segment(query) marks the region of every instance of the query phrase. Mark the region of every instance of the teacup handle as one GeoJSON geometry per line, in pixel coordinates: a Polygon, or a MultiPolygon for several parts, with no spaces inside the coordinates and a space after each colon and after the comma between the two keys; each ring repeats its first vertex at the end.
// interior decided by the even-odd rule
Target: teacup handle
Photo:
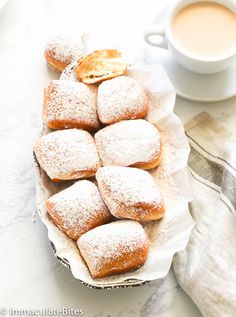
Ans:
{"type": "Polygon", "coordinates": [[[153,46],[156,46],[162,48],[167,49],[167,43],[165,35],[165,30],[163,25],[157,24],[152,24],[154,25],[150,25],[145,31],[144,34],[144,38],[147,43],[153,46]]]}

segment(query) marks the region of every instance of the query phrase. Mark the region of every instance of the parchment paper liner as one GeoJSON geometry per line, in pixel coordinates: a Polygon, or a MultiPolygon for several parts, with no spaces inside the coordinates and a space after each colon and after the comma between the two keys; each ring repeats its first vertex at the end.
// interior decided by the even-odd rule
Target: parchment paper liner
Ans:
{"type": "MultiPolygon", "coordinates": [[[[63,182],[59,184],[53,184],[47,176],[41,169],[36,162],[36,183],[37,205],[38,212],[43,222],[48,230],[48,237],[54,246],[55,254],[65,265],[69,266],[74,277],[78,279],[86,285],[92,287],[105,288],[135,285],[140,285],[148,281],[155,280],[166,276],[170,268],[173,256],[177,252],[184,249],[188,241],[191,230],[193,227],[193,222],[188,209],[188,203],[191,199],[191,191],[186,169],[189,151],[189,146],[185,136],[183,127],[179,119],[173,112],[175,100],[175,91],[164,70],[160,65],[143,65],[131,67],[128,75],[140,82],[147,92],[149,100],[149,112],[146,119],[150,122],[157,126],[162,136],[163,150],[162,162],[160,166],[150,171],[156,180],[161,190],[167,209],[165,216],[162,220],[149,223],[143,224],[150,240],[150,249],[148,259],[145,265],[137,270],[128,273],[100,279],[92,279],[75,243],[60,231],[50,220],[46,212],[45,205],[45,200],[53,194],[72,184],[74,182],[63,182]]],[[[74,80],[74,65],[69,65],[62,75],[60,79],[74,80]]],[[[51,131],[44,125],[41,135],[51,131]]]]}

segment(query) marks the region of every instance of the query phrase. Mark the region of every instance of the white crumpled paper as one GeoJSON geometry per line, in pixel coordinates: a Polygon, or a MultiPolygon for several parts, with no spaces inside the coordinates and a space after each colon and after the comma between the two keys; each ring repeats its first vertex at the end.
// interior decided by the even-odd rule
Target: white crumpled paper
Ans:
{"type": "MultiPolygon", "coordinates": [[[[186,247],[193,224],[188,208],[188,203],[191,199],[191,191],[186,169],[189,152],[189,146],[185,135],[183,126],[178,118],[173,112],[175,101],[175,91],[164,70],[160,65],[142,65],[130,67],[128,75],[138,81],[145,89],[148,95],[149,101],[149,112],[146,119],[157,126],[162,136],[162,161],[160,166],[150,171],[154,177],[162,193],[167,208],[165,216],[162,220],[143,224],[150,240],[150,249],[147,261],[145,265],[137,270],[122,274],[100,279],[93,279],[90,274],[80,254],[75,242],[70,239],[63,233],[50,221],[45,208],[45,200],[56,192],[72,184],[74,182],[63,182],[60,184],[54,184],[50,180],[36,163],[37,203],[38,211],[41,218],[48,230],[48,237],[55,247],[56,256],[68,264],[74,277],[80,280],[87,285],[100,288],[142,284],[144,282],[162,278],[166,276],[170,268],[174,254],[186,247]]],[[[70,67],[62,74],[61,79],[66,79],[73,80],[73,66],[70,67]]],[[[44,127],[42,134],[49,133],[48,129],[44,127]]]]}

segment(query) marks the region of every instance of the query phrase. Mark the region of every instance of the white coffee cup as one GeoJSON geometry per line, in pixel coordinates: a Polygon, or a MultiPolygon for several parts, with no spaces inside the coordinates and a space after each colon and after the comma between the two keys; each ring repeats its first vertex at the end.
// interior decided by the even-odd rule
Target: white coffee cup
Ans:
{"type": "MultiPolygon", "coordinates": [[[[186,6],[193,3],[204,1],[206,0],[176,0],[173,4],[169,6],[166,13],[164,25],[154,24],[147,28],[144,34],[144,38],[147,43],[151,45],[167,49],[169,49],[172,54],[178,62],[188,69],[195,72],[200,73],[207,74],[216,73],[224,70],[230,67],[234,63],[236,62],[236,48],[229,52],[226,52],[220,56],[214,57],[202,57],[192,54],[184,49],[178,42],[175,37],[172,31],[172,23],[174,18],[178,12],[186,6]]],[[[232,0],[207,0],[213,2],[223,5],[230,9],[231,11],[236,12],[236,2],[232,0]]]]}

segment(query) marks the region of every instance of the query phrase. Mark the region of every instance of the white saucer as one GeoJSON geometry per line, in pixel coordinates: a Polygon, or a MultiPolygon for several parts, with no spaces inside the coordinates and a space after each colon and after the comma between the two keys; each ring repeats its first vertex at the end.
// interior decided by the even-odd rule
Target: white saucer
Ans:
{"type": "MultiPolygon", "coordinates": [[[[190,100],[206,102],[210,102],[221,101],[236,96],[236,63],[234,66],[227,70],[216,74],[208,75],[197,74],[186,69],[178,63],[172,56],[168,50],[159,48],[146,44],[145,45],[145,63],[158,63],[162,64],[176,90],[177,95],[190,100]]],[[[165,15],[165,9],[154,19],[153,23],[163,24],[163,19],[165,15]]]]}

